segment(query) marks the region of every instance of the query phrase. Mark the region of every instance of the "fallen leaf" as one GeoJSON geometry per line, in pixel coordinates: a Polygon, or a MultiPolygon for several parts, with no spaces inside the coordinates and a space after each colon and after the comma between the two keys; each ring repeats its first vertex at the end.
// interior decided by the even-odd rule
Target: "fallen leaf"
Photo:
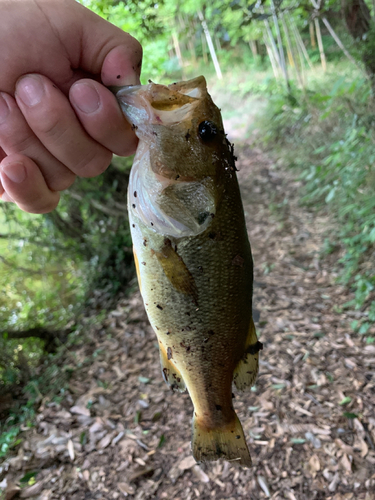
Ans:
{"type": "Polygon", "coordinates": [[[74,406],[70,408],[70,412],[74,414],[82,415],[88,417],[90,416],[90,410],[87,408],[83,406],[74,406]]]}
{"type": "Polygon", "coordinates": [[[69,455],[71,460],[74,461],[75,457],[74,446],[72,440],[70,439],[67,444],[67,447],[69,455]]]}
{"type": "Polygon", "coordinates": [[[20,496],[20,498],[28,498],[36,496],[42,491],[43,487],[43,483],[41,482],[37,483],[35,483],[35,484],[21,491],[20,496]]]}
{"type": "Polygon", "coordinates": [[[200,481],[204,483],[208,483],[210,480],[206,473],[198,466],[200,465],[195,465],[192,469],[192,470],[194,474],[200,481]]]}
{"type": "Polygon", "coordinates": [[[179,463],[178,467],[180,470],[184,470],[191,469],[196,463],[195,459],[191,455],[186,457],[179,463]]]}
{"type": "Polygon", "coordinates": [[[271,496],[267,482],[265,477],[260,475],[258,475],[257,478],[258,483],[265,494],[267,498],[271,496]]]}
{"type": "Polygon", "coordinates": [[[124,493],[128,495],[132,495],[136,492],[135,491],[134,487],[124,482],[122,482],[117,484],[118,489],[123,493],[124,493]]]}
{"type": "Polygon", "coordinates": [[[309,461],[308,463],[308,467],[310,472],[314,479],[321,467],[319,459],[319,457],[315,454],[311,456],[309,461]]]}

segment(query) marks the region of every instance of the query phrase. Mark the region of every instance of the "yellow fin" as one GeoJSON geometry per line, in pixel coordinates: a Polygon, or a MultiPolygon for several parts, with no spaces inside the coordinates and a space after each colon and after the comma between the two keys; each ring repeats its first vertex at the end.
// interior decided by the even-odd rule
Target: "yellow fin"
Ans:
{"type": "Polygon", "coordinates": [[[263,349],[262,343],[258,341],[253,321],[252,318],[246,342],[245,353],[235,369],[233,379],[235,385],[238,390],[244,390],[252,386],[255,382],[258,373],[259,363],[259,350],[263,349]]]}
{"type": "Polygon", "coordinates": [[[224,459],[245,467],[250,467],[252,463],[248,448],[246,442],[241,424],[235,412],[233,421],[221,428],[209,429],[199,424],[197,417],[193,417],[193,428],[192,451],[194,457],[197,462],[203,462],[224,459]]]}
{"type": "Polygon", "coordinates": [[[180,392],[184,392],[186,389],[186,385],[179,371],[175,366],[170,360],[173,356],[171,349],[165,350],[164,346],[160,344],[160,354],[162,373],[164,379],[168,386],[170,386],[172,390],[177,390],[180,392]]]}
{"type": "Polygon", "coordinates": [[[163,247],[160,252],[154,252],[163,269],[165,274],[175,289],[181,293],[191,295],[195,304],[197,304],[197,290],[194,279],[181,257],[178,254],[173,248],[170,240],[166,239],[163,247]]]}

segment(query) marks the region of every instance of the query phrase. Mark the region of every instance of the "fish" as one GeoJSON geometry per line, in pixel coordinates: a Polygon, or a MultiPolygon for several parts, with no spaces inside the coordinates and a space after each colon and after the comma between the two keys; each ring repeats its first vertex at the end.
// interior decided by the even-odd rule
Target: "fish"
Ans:
{"type": "Polygon", "coordinates": [[[198,463],[222,459],[250,467],[252,462],[242,426],[233,407],[232,382],[240,392],[251,387],[257,378],[259,351],[263,348],[257,337],[252,316],[253,262],[236,172],[234,150],[225,133],[220,112],[208,92],[205,78],[201,76],[191,80],[165,85],[152,83],[124,88],[115,93],[123,112],[140,140],[130,174],[128,190],[128,210],[138,281],[146,312],[158,340],[163,378],[172,390],[183,392],[187,389],[194,406],[192,426],[192,455],[198,463]]]}

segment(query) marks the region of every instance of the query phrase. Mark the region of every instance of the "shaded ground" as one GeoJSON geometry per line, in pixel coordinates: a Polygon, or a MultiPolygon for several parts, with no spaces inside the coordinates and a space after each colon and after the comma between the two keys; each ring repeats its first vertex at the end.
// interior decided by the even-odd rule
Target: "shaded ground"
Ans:
{"type": "Polygon", "coordinates": [[[352,333],[349,326],[355,315],[337,312],[337,306],[350,299],[347,290],[336,285],[333,270],[340,251],[323,257],[319,252],[330,225],[329,218],[316,217],[298,205],[298,185],[287,172],[278,169],[259,151],[244,147],[237,149],[239,174],[248,226],[255,262],[255,301],[258,331],[264,344],[257,386],[247,394],[237,394],[234,403],[247,436],[254,464],[252,470],[241,470],[227,463],[216,463],[199,467],[190,456],[190,428],[192,405],[188,396],[170,392],[162,380],[155,337],[148,323],[138,293],[120,303],[101,324],[90,328],[87,343],[67,353],[65,369],[72,370],[70,386],[61,403],[44,403],[39,409],[36,428],[25,431],[17,454],[0,467],[0,486],[8,488],[4,498],[16,498],[18,480],[28,472],[37,472],[35,485],[22,489],[21,498],[33,497],[42,500],[120,499],[126,497],[138,499],[260,499],[264,498],[300,500],[328,499],[337,500],[374,500],[375,482],[375,345],[366,345],[362,337],[352,333]]]}

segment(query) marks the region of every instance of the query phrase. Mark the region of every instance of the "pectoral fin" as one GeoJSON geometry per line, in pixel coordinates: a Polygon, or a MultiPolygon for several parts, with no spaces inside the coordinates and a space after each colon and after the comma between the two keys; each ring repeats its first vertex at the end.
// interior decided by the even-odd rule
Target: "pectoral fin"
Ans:
{"type": "Polygon", "coordinates": [[[166,238],[163,248],[158,252],[154,252],[166,275],[172,285],[178,292],[189,295],[191,296],[195,304],[197,304],[198,294],[194,279],[183,260],[173,248],[170,240],[166,238]]]}
{"type": "Polygon", "coordinates": [[[170,386],[172,390],[177,390],[180,392],[184,392],[186,389],[186,385],[179,371],[171,360],[173,356],[173,354],[170,349],[166,350],[163,345],[160,345],[160,354],[162,373],[164,379],[168,386],[170,386]]]}
{"type": "Polygon", "coordinates": [[[253,321],[252,319],[246,341],[245,352],[242,358],[234,370],[233,382],[238,390],[244,390],[252,386],[255,382],[258,373],[259,357],[259,350],[263,349],[262,343],[258,341],[253,321]]]}

